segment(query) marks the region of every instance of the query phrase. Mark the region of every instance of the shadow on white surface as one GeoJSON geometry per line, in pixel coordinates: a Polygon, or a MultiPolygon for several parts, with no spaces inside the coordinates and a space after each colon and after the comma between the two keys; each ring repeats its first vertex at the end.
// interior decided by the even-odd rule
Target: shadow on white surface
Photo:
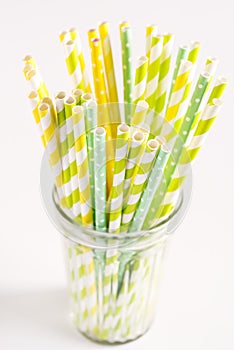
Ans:
{"type": "Polygon", "coordinates": [[[70,348],[79,349],[82,344],[82,349],[90,347],[91,342],[85,338],[75,330],[69,318],[69,314],[67,290],[63,289],[48,289],[42,290],[32,290],[4,292],[0,291],[0,348],[5,350],[19,348],[18,346],[20,343],[20,349],[41,349],[54,348],[60,349],[59,342],[63,348],[66,344],[70,348]]]}

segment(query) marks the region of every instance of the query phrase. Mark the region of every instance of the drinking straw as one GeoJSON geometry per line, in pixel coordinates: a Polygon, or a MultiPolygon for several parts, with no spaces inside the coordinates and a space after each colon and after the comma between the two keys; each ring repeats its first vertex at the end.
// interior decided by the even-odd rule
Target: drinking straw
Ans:
{"type": "MultiPolygon", "coordinates": [[[[95,176],[94,167],[94,137],[93,132],[97,126],[97,106],[96,102],[92,100],[89,100],[83,104],[85,115],[85,122],[86,134],[86,138],[88,153],[89,170],[90,178],[91,199],[91,203],[93,210],[93,218],[95,223],[95,191],[94,180],[95,176]]],[[[107,156],[102,154],[103,158],[107,156]]]]}
{"type": "Polygon", "coordinates": [[[110,196],[110,200],[109,211],[110,212],[109,219],[109,233],[115,233],[119,232],[121,220],[121,215],[123,199],[123,194],[125,174],[126,165],[127,159],[126,160],[128,148],[129,128],[126,124],[122,124],[118,126],[117,131],[116,147],[115,156],[114,169],[113,184],[111,188],[110,196]]]}
{"type": "Polygon", "coordinates": [[[114,123],[113,125],[110,120],[109,115],[107,103],[108,102],[107,95],[106,86],[104,77],[103,58],[100,39],[96,38],[90,41],[91,49],[92,65],[94,82],[95,92],[97,102],[100,106],[98,109],[98,126],[106,126],[108,146],[106,147],[107,153],[107,190],[109,194],[111,188],[113,176],[113,172],[114,146],[112,139],[113,135],[117,132],[115,131],[116,127],[114,123]]]}
{"type": "Polygon", "coordinates": [[[216,98],[218,99],[221,98],[227,86],[227,80],[226,78],[221,76],[217,79],[215,84],[210,95],[208,100],[208,104],[213,104],[213,99],[216,98]]]}
{"type": "Polygon", "coordinates": [[[74,135],[75,143],[75,151],[77,167],[80,198],[81,217],[82,223],[86,226],[91,226],[92,222],[92,217],[91,198],[89,178],[89,171],[87,151],[86,137],[85,130],[84,111],[83,107],[79,106],[73,106],[72,111],[72,119],[74,135]]]}
{"type": "Polygon", "coordinates": [[[197,127],[189,145],[184,149],[180,158],[176,174],[174,174],[163,201],[159,212],[161,211],[160,217],[160,221],[165,220],[170,213],[174,207],[179,194],[180,189],[186,178],[190,168],[198,154],[205,141],[209,131],[215,120],[218,114],[223,103],[221,99],[214,98],[212,101],[212,104],[207,103],[197,127]]]}
{"type": "Polygon", "coordinates": [[[82,106],[85,102],[92,100],[94,100],[94,98],[92,94],[90,93],[85,93],[81,95],[80,102],[82,106]]]}
{"type": "MultiPolygon", "coordinates": [[[[182,61],[182,60],[186,60],[188,56],[189,51],[189,47],[187,45],[183,45],[179,47],[176,59],[176,62],[174,68],[173,76],[168,99],[168,103],[169,103],[173,88],[179,71],[180,65],[182,61]]],[[[191,61],[190,59],[187,60],[191,61]]]]}
{"type": "MultiPolygon", "coordinates": [[[[45,103],[38,105],[38,111],[42,128],[47,151],[49,156],[50,165],[54,174],[56,187],[62,208],[66,208],[66,202],[64,197],[64,193],[62,183],[62,169],[60,157],[56,135],[54,122],[52,120],[49,106],[45,103]]],[[[73,217],[72,215],[69,216],[73,217]]]]}
{"type": "Polygon", "coordinates": [[[143,193],[138,207],[136,211],[131,224],[129,228],[129,232],[132,232],[141,230],[142,226],[147,215],[147,213],[150,208],[151,203],[160,184],[164,173],[165,165],[169,157],[169,153],[167,149],[163,143],[160,148],[158,155],[153,168],[148,179],[147,184],[143,193]]]}
{"type": "Polygon", "coordinates": [[[80,105],[81,103],[81,98],[83,94],[83,90],[79,89],[73,89],[72,91],[72,95],[73,97],[76,101],[76,105],[80,105]]]}
{"type": "Polygon", "coordinates": [[[95,224],[96,230],[101,231],[106,231],[106,161],[105,157],[106,151],[106,132],[104,128],[99,127],[94,130],[94,163],[95,185],[95,224]]]}
{"type": "MultiPolygon", "coordinates": [[[[118,101],[118,94],[116,82],[114,64],[113,60],[112,49],[109,30],[109,23],[107,22],[102,22],[99,26],[99,32],[101,40],[103,54],[105,70],[106,75],[105,73],[108,88],[108,92],[109,102],[113,102],[117,103],[118,101]]],[[[120,120],[120,115],[119,117],[119,122],[120,120]]]]}
{"type": "Polygon", "coordinates": [[[157,150],[159,147],[159,143],[155,140],[152,139],[147,142],[145,150],[140,162],[137,165],[135,170],[136,174],[131,187],[126,206],[123,210],[122,217],[122,226],[125,232],[127,231],[135,212],[142,194],[144,190],[147,179],[154,162],[157,150]]]}
{"type": "Polygon", "coordinates": [[[32,64],[26,64],[23,68],[23,73],[26,80],[28,80],[27,75],[28,72],[32,70],[34,69],[32,68],[34,68],[32,64]]]}
{"type": "Polygon", "coordinates": [[[57,115],[55,107],[53,100],[49,97],[46,96],[41,99],[41,103],[45,103],[45,104],[49,105],[50,109],[51,116],[53,121],[56,126],[57,126],[57,115]]]}
{"type": "Polygon", "coordinates": [[[49,96],[49,94],[45,84],[40,74],[37,69],[33,69],[26,73],[26,78],[29,83],[30,87],[30,89],[35,91],[37,92],[40,99],[41,99],[44,97],[49,96]]]}
{"type": "Polygon", "coordinates": [[[175,133],[174,129],[175,123],[181,123],[185,114],[187,105],[187,99],[185,99],[185,89],[188,92],[187,86],[193,65],[190,61],[186,60],[181,60],[180,67],[177,74],[175,82],[173,85],[171,96],[165,117],[165,122],[162,128],[161,135],[165,137],[168,142],[175,133]]]}
{"type": "Polygon", "coordinates": [[[135,80],[133,92],[133,99],[132,103],[135,105],[136,105],[138,101],[144,99],[146,88],[147,73],[148,67],[148,59],[146,56],[142,56],[137,59],[137,60],[135,76],[135,80]]]}
{"type": "Polygon", "coordinates": [[[88,38],[90,49],[92,48],[92,43],[93,39],[98,38],[99,38],[98,32],[94,27],[92,30],[91,28],[88,32],[88,38]]]}
{"type": "Polygon", "coordinates": [[[144,126],[144,123],[147,111],[148,111],[149,106],[147,102],[143,100],[139,100],[137,104],[133,115],[131,121],[131,126],[135,128],[140,128],[138,127],[144,126]]]}
{"type": "Polygon", "coordinates": [[[157,36],[153,35],[152,37],[150,50],[149,57],[149,64],[148,68],[147,81],[145,97],[146,101],[149,105],[149,109],[154,109],[155,105],[156,94],[158,82],[160,65],[160,60],[162,52],[163,44],[163,36],[159,35],[157,36]]]}
{"type": "Polygon", "coordinates": [[[83,51],[82,46],[81,39],[79,34],[76,28],[72,28],[68,30],[71,37],[71,39],[75,41],[77,46],[78,57],[82,74],[84,90],[86,92],[92,92],[90,83],[87,69],[86,65],[83,51]]]}
{"type": "Polygon", "coordinates": [[[200,106],[203,97],[205,93],[210,79],[210,75],[205,72],[200,75],[197,82],[194,92],[189,105],[188,109],[184,118],[177,138],[174,145],[166,167],[164,173],[164,181],[161,182],[155,192],[153,200],[150,204],[150,208],[147,213],[144,223],[141,220],[141,227],[148,229],[152,226],[150,225],[155,222],[155,217],[159,217],[161,213],[158,213],[160,206],[165,195],[169,185],[172,177],[176,169],[177,164],[179,160],[181,153],[189,135],[189,132],[196,116],[196,114],[200,106]]]}
{"type": "Polygon", "coordinates": [[[194,64],[196,63],[199,55],[200,49],[200,42],[196,41],[192,41],[189,46],[188,58],[186,58],[194,64]]]}
{"type": "Polygon", "coordinates": [[[158,31],[158,27],[154,24],[150,24],[152,25],[147,25],[146,28],[146,55],[148,58],[148,59],[150,58],[151,42],[153,35],[156,36],[158,31]]]}
{"type": "Polygon", "coordinates": [[[128,153],[127,158],[125,174],[124,187],[124,202],[126,202],[131,184],[134,180],[135,172],[134,172],[137,165],[141,160],[145,147],[146,139],[147,138],[143,131],[138,130],[133,133],[133,134],[131,139],[128,153]]]}
{"type": "MultiPolygon", "coordinates": [[[[68,153],[68,145],[67,138],[66,121],[64,101],[66,97],[66,93],[65,91],[61,91],[56,95],[55,99],[57,115],[57,120],[59,139],[59,148],[61,160],[62,168],[62,177],[66,201],[68,208],[71,208],[73,203],[72,197],[71,180],[68,153]]],[[[79,214],[79,209],[78,207],[78,212],[73,214],[75,214],[75,216],[79,214]]]]}
{"type": "Polygon", "coordinates": [[[69,40],[64,44],[65,56],[65,57],[68,73],[70,75],[72,82],[74,88],[83,89],[84,87],[83,77],[82,74],[80,62],[78,56],[78,49],[75,41],[71,40],[69,40]]]}
{"type": "Polygon", "coordinates": [[[73,211],[77,213],[77,215],[79,214],[81,210],[80,195],[78,177],[78,169],[76,161],[75,140],[74,136],[72,118],[72,109],[76,104],[75,99],[71,96],[67,96],[65,100],[64,101],[65,112],[66,124],[66,131],[67,135],[66,137],[68,149],[68,154],[69,166],[71,181],[72,197],[73,211]]]}
{"type": "Polygon", "coordinates": [[[38,95],[36,91],[31,91],[28,96],[29,101],[33,116],[38,128],[39,134],[40,135],[43,146],[46,147],[46,142],[43,134],[43,130],[41,125],[39,111],[38,112],[38,107],[40,103],[40,100],[38,95]]]}
{"type": "Polygon", "coordinates": [[[174,39],[174,35],[169,33],[165,33],[164,35],[163,33],[163,48],[161,57],[160,62],[160,68],[158,82],[158,87],[156,92],[155,111],[157,114],[161,116],[161,119],[157,121],[158,123],[157,128],[156,126],[157,132],[157,134],[160,134],[167,102],[168,87],[169,81],[169,76],[171,60],[172,51],[174,39]]]}
{"type": "Polygon", "coordinates": [[[23,59],[24,64],[27,65],[32,65],[32,66],[35,70],[37,67],[37,65],[35,59],[30,55],[26,55],[23,59]]]}
{"type": "Polygon", "coordinates": [[[69,32],[70,31],[65,30],[59,33],[59,38],[60,42],[64,44],[65,43],[70,40],[71,40],[71,36],[69,32]]]}
{"type": "Polygon", "coordinates": [[[125,22],[120,24],[120,37],[121,41],[122,59],[122,69],[123,83],[123,87],[125,115],[125,121],[128,125],[130,122],[130,117],[132,108],[133,88],[133,78],[132,55],[132,32],[131,28],[128,23],[125,22]]]}

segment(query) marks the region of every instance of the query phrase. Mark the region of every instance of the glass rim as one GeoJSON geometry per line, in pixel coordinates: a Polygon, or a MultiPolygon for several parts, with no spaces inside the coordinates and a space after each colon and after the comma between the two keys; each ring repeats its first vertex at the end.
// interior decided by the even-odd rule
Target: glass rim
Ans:
{"type": "Polygon", "coordinates": [[[82,243],[87,244],[86,238],[94,237],[97,241],[102,240],[106,240],[114,242],[118,242],[125,241],[136,240],[143,238],[152,237],[156,240],[162,238],[162,236],[169,236],[176,230],[183,220],[187,211],[191,199],[192,187],[192,172],[190,171],[187,178],[182,187],[176,208],[168,218],[150,229],[131,232],[109,233],[95,230],[95,229],[83,226],[78,223],[73,221],[61,208],[56,197],[56,191],[46,152],[45,151],[41,162],[40,181],[40,186],[43,205],[46,212],[50,220],[60,233],[67,238],[76,243],[82,243]]]}

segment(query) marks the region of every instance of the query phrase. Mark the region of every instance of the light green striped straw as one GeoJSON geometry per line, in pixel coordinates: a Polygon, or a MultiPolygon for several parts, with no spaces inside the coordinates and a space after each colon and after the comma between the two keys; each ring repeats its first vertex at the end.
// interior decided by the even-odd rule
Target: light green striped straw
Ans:
{"type": "Polygon", "coordinates": [[[129,25],[123,26],[120,25],[120,33],[122,53],[122,64],[123,78],[123,82],[125,110],[125,121],[128,125],[130,123],[130,119],[132,106],[133,81],[133,77],[132,56],[132,32],[131,27],[129,25]]]}
{"type": "Polygon", "coordinates": [[[167,149],[164,144],[160,146],[159,153],[155,162],[154,166],[150,175],[145,189],[141,197],[140,203],[136,211],[133,219],[128,232],[132,232],[141,230],[148,211],[149,210],[154,197],[161,182],[162,181],[165,165],[169,157],[169,153],[167,149]]]}
{"type": "Polygon", "coordinates": [[[147,142],[145,150],[141,160],[135,169],[136,175],[132,184],[128,198],[127,203],[123,210],[122,217],[122,227],[124,232],[127,232],[129,226],[144,190],[147,179],[151,169],[154,163],[156,153],[159,147],[159,143],[155,140],[152,139],[147,142]]]}
{"type": "MultiPolygon", "coordinates": [[[[148,66],[148,59],[146,56],[142,56],[137,59],[135,78],[133,93],[133,98],[132,102],[135,106],[136,105],[138,101],[144,99],[146,89],[146,85],[148,66]]],[[[135,109],[135,107],[132,108],[135,109]]]]}
{"type": "Polygon", "coordinates": [[[151,24],[146,26],[146,55],[148,58],[148,59],[150,58],[150,54],[152,39],[152,37],[157,35],[158,31],[158,27],[154,24],[151,24]]]}
{"type": "Polygon", "coordinates": [[[197,62],[200,50],[201,44],[200,46],[200,42],[196,41],[192,41],[191,43],[190,41],[189,48],[188,57],[187,59],[194,64],[197,62]]]}
{"type": "Polygon", "coordinates": [[[159,217],[160,213],[158,214],[159,209],[168,188],[173,175],[175,171],[180,157],[187,140],[192,125],[194,121],[195,117],[207,88],[208,82],[209,84],[210,75],[206,73],[202,73],[198,80],[186,114],[180,129],[179,134],[176,140],[166,166],[164,173],[164,181],[161,182],[156,191],[143,225],[143,229],[149,229],[154,221],[155,217],[159,217]]]}
{"type": "Polygon", "coordinates": [[[159,35],[160,36],[154,36],[153,34],[151,45],[149,59],[149,64],[148,68],[147,81],[145,97],[146,101],[149,105],[150,109],[154,109],[155,106],[156,94],[158,83],[159,74],[160,66],[160,62],[163,46],[163,36],[159,35]]]}
{"type": "Polygon", "coordinates": [[[70,180],[71,180],[69,164],[68,153],[67,133],[66,130],[66,121],[65,112],[64,101],[66,97],[66,93],[65,91],[61,91],[56,95],[55,100],[57,115],[58,132],[59,138],[59,147],[61,159],[62,169],[62,178],[65,197],[68,208],[72,208],[72,193],[70,180]]]}
{"type": "Polygon", "coordinates": [[[129,132],[129,128],[126,124],[122,124],[118,126],[117,130],[116,149],[115,154],[114,171],[113,184],[111,189],[110,198],[110,205],[109,209],[110,213],[109,220],[109,233],[115,233],[119,232],[121,220],[121,216],[123,200],[123,191],[124,187],[125,171],[126,167],[128,146],[129,132]]]}
{"type": "Polygon", "coordinates": [[[146,139],[146,135],[141,131],[139,130],[134,132],[131,139],[128,153],[125,173],[124,188],[124,200],[125,204],[126,202],[131,184],[134,180],[135,170],[135,168],[140,161],[144,151],[145,147],[146,139]]]}
{"type": "Polygon", "coordinates": [[[80,105],[81,103],[81,97],[83,93],[83,90],[79,89],[73,89],[72,91],[72,95],[76,101],[76,105],[80,105]]]}
{"type": "Polygon", "coordinates": [[[95,184],[95,224],[96,230],[101,231],[106,231],[106,130],[102,127],[98,127],[93,131],[94,137],[94,162],[95,184]]]}
{"type": "Polygon", "coordinates": [[[137,128],[138,127],[144,126],[144,123],[145,119],[149,106],[147,102],[143,100],[139,100],[137,104],[131,120],[131,126],[137,128]]]}
{"type": "Polygon", "coordinates": [[[157,135],[160,134],[161,129],[166,108],[167,103],[168,91],[169,80],[169,76],[171,61],[172,51],[174,39],[174,35],[169,33],[167,33],[163,35],[163,48],[161,57],[160,62],[160,67],[158,83],[158,87],[156,92],[155,111],[161,118],[158,120],[158,124],[155,129],[157,130],[157,135]]]}

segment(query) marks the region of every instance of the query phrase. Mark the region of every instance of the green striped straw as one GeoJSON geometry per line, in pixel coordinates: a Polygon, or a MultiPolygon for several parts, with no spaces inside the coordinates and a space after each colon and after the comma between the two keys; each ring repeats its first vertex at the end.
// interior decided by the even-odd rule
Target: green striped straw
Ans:
{"type": "Polygon", "coordinates": [[[165,195],[169,185],[172,177],[175,171],[181,154],[188,138],[190,130],[195,118],[197,112],[200,106],[203,97],[206,91],[208,83],[209,83],[210,75],[206,73],[202,73],[198,80],[192,97],[187,111],[182,124],[177,138],[174,145],[170,156],[167,163],[164,173],[164,181],[161,182],[156,191],[153,199],[150,204],[150,208],[143,224],[143,229],[149,229],[154,221],[155,217],[159,217],[158,211],[165,195]]]}
{"type": "Polygon", "coordinates": [[[156,153],[159,147],[159,143],[155,140],[152,139],[147,142],[145,150],[141,160],[137,166],[135,171],[136,173],[133,183],[131,187],[126,206],[124,207],[122,215],[122,223],[123,231],[127,231],[135,212],[141,197],[143,193],[148,176],[153,165],[155,159],[156,153]]]}
{"type": "MultiPolygon", "coordinates": [[[[62,175],[66,200],[66,201],[68,208],[71,208],[73,203],[72,199],[71,180],[69,163],[68,154],[69,151],[67,139],[66,125],[66,121],[64,101],[66,97],[66,92],[62,91],[61,91],[56,95],[55,100],[57,115],[57,119],[59,139],[59,145],[62,167],[62,175]]],[[[75,214],[75,216],[79,214],[79,207],[77,207],[78,212],[73,214],[75,214]]]]}
{"type": "Polygon", "coordinates": [[[150,58],[150,54],[152,39],[152,37],[157,35],[158,29],[158,27],[154,24],[150,24],[152,25],[147,25],[146,28],[146,55],[148,58],[148,59],[150,58]]]}
{"type": "Polygon", "coordinates": [[[106,156],[106,130],[102,127],[98,127],[93,131],[94,137],[94,163],[95,185],[95,226],[98,231],[106,231],[106,156]]]}
{"type": "Polygon", "coordinates": [[[81,97],[83,93],[83,90],[79,89],[73,89],[72,91],[72,95],[76,101],[76,105],[80,105],[81,103],[81,97]]]}
{"type": "MultiPolygon", "coordinates": [[[[135,78],[133,93],[133,98],[132,102],[135,106],[138,102],[138,101],[144,99],[146,89],[146,85],[148,66],[148,59],[146,56],[142,56],[137,59],[135,78]]],[[[133,109],[135,108],[134,106],[133,109]]]]}
{"type": "Polygon", "coordinates": [[[143,100],[139,100],[137,104],[131,120],[131,126],[135,128],[140,128],[138,127],[144,126],[145,119],[149,106],[147,102],[143,100]]]}
{"type": "Polygon", "coordinates": [[[153,35],[151,45],[149,59],[149,64],[148,68],[147,81],[145,97],[146,101],[149,105],[150,109],[154,109],[155,106],[156,94],[158,83],[159,74],[160,66],[160,62],[163,46],[163,36],[160,35],[156,36],[153,35]]]}
{"type": "Polygon", "coordinates": [[[121,220],[121,216],[123,200],[123,191],[124,187],[125,171],[126,167],[128,146],[129,132],[129,127],[125,124],[121,124],[117,129],[116,149],[115,154],[114,171],[113,184],[111,189],[110,200],[110,205],[109,212],[110,210],[109,223],[109,233],[115,233],[119,232],[121,220]]]}
{"type": "Polygon", "coordinates": [[[159,186],[163,177],[165,165],[169,157],[169,153],[167,149],[164,144],[160,146],[159,153],[155,162],[154,166],[150,175],[145,189],[141,197],[140,203],[136,211],[131,224],[129,228],[129,232],[139,231],[141,230],[148,211],[159,186]]]}
{"type": "Polygon", "coordinates": [[[131,184],[134,180],[135,170],[136,167],[139,163],[143,154],[145,147],[146,139],[146,135],[141,131],[139,130],[134,132],[131,139],[128,153],[127,158],[125,174],[124,187],[124,200],[125,204],[126,202],[131,184]]]}
{"type": "Polygon", "coordinates": [[[125,25],[127,26],[120,27],[120,33],[122,53],[122,61],[123,83],[124,92],[125,114],[125,121],[128,125],[130,123],[130,119],[132,106],[133,81],[133,77],[132,56],[132,31],[130,25],[125,25]]]}

